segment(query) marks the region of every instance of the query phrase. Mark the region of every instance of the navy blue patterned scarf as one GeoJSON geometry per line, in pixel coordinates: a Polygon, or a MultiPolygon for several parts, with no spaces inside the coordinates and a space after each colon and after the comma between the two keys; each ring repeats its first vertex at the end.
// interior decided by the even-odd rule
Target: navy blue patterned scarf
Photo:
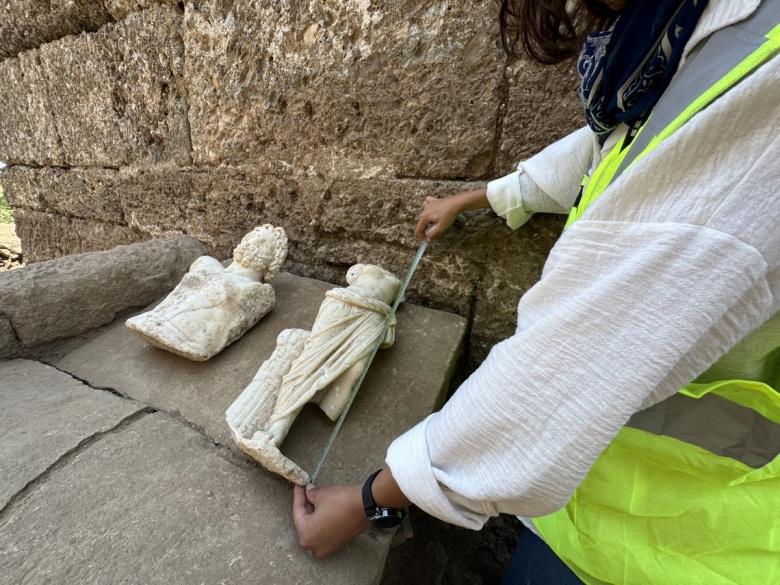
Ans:
{"type": "Polygon", "coordinates": [[[644,117],[653,107],[668,85],[678,66],[683,50],[707,4],[707,0],[634,0],[624,9],[611,29],[589,35],[586,39],[578,63],[578,70],[582,79],[580,94],[588,122],[602,143],[613,129],[621,122],[631,123],[644,117]]]}

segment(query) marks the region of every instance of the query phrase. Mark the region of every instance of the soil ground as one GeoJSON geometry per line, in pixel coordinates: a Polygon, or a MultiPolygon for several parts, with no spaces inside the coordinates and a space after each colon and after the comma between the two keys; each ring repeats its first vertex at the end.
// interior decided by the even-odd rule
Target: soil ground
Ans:
{"type": "Polygon", "coordinates": [[[385,569],[381,585],[498,585],[515,548],[523,527],[516,518],[504,515],[491,519],[481,531],[474,531],[454,526],[440,521],[412,507],[410,514],[414,536],[398,547],[391,549],[385,569]]]}

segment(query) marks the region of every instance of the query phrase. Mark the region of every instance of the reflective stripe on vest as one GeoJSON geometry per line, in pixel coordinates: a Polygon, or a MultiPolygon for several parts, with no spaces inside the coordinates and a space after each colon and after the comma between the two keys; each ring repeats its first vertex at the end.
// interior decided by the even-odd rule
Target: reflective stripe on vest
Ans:
{"type": "MultiPolygon", "coordinates": [[[[597,460],[563,509],[533,521],[537,530],[561,559],[586,583],[593,585],[751,584],[780,583],[780,348],[769,354],[760,379],[688,384],[676,395],[634,415],[597,460]]],[[[780,49],[780,0],[764,0],[749,20],[715,33],[678,74],[629,149],[614,148],[593,173],[567,223],[567,228],[622,172],[780,49]]]]}
{"type": "Polygon", "coordinates": [[[580,194],[567,219],[566,228],[579,219],[584,212],[625,170],[652,150],[681,127],[697,113],[701,111],[780,50],[780,3],[776,0],[764,0],[749,19],[718,31],[709,38],[701,49],[687,60],[654,108],[652,114],[626,149],[617,144],[592,173],[584,179],[580,194]]]}

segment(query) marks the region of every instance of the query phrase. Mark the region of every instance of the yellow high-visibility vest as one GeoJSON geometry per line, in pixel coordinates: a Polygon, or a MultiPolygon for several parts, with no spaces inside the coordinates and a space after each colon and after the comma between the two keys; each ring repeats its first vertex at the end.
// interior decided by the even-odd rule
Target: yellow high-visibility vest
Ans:
{"type": "MultiPolygon", "coordinates": [[[[587,585],[780,584],[780,353],[780,347],[768,356],[762,375],[756,379],[689,384],[672,397],[634,415],[596,461],[563,509],[532,521],[548,545],[587,585]]],[[[616,177],[717,98],[780,50],[780,0],[765,0],[749,20],[716,32],[679,72],[629,147],[616,147],[583,182],[581,196],[570,214],[567,227],[577,220],[616,177]]],[[[780,315],[775,315],[770,321],[780,328],[780,315]]]]}

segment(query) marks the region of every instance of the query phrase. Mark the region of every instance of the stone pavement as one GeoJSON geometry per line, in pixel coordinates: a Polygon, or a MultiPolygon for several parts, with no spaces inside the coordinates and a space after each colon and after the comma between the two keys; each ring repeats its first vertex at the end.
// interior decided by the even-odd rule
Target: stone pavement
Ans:
{"type": "MultiPolygon", "coordinates": [[[[370,531],[330,558],[320,562],[298,547],[291,519],[292,485],[267,472],[234,447],[223,414],[274,348],[276,336],[284,327],[310,327],[325,291],[333,285],[281,273],[275,281],[277,307],[241,339],[206,363],[195,363],[144,344],[125,329],[123,319],[111,324],[104,333],[50,365],[23,359],[0,362],[0,584],[79,583],[205,583],[246,584],[307,583],[366,584],[379,582],[392,535],[370,531]]],[[[379,353],[320,476],[320,483],[359,482],[380,466],[390,441],[440,406],[460,352],[466,322],[456,315],[405,304],[399,308],[396,346],[379,353]]],[[[306,407],[296,421],[281,451],[308,470],[312,471],[333,425],[316,407],[306,407]]]]}

